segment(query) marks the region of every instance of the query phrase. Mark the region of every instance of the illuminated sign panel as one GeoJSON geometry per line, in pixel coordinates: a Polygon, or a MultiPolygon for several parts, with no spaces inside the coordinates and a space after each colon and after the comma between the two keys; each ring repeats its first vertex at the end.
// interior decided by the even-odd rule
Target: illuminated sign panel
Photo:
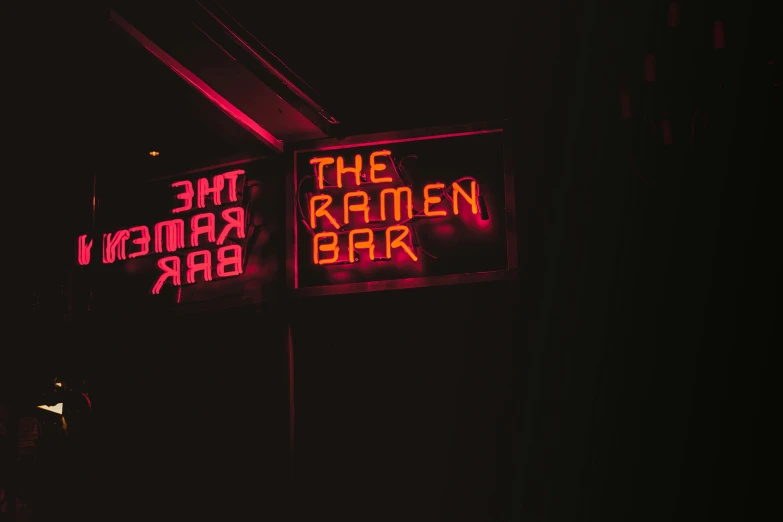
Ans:
{"type": "MultiPolygon", "coordinates": [[[[171,210],[171,214],[185,216],[172,218],[150,225],[145,224],[103,233],[100,246],[100,262],[108,264],[155,254],[162,255],[156,260],[160,274],[151,288],[151,294],[159,294],[166,283],[177,287],[185,283],[192,284],[198,281],[210,281],[215,277],[230,277],[242,274],[243,258],[241,245],[234,241],[245,238],[245,210],[239,203],[238,179],[244,179],[245,170],[231,170],[208,177],[200,177],[194,182],[190,180],[178,181],[169,184],[173,195],[180,203],[171,210]],[[214,244],[216,249],[206,248],[214,244]]],[[[78,237],[77,258],[79,265],[89,265],[93,258],[92,250],[95,240],[84,234],[78,237]]]]}
{"type": "Polygon", "coordinates": [[[314,293],[330,293],[429,285],[491,278],[515,268],[515,253],[509,250],[509,216],[513,214],[513,197],[505,167],[501,131],[481,131],[458,134],[382,140],[296,152],[295,158],[293,218],[295,222],[293,288],[314,293]]]}
{"type": "Polygon", "coordinates": [[[224,297],[227,292],[235,295],[260,292],[259,285],[250,283],[250,279],[268,279],[276,275],[277,259],[263,259],[258,250],[259,245],[269,247],[270,234],[275,228],[275,219],[263,211],[270,206],[266,200],[282,197],[274,194],[274,184],[253,173],[254,164],[244,163],[212,168],[177,178],[162,180],[136,187],[114,187],[104,193],[97,212],[99,224],[96,232],[79,235],[75,240],[76,261],[80,266],[93,265],[102,268],[104,293],[116,293],[115,300],[128,293],[139,295],[141,288],[156,299],[180,302],[224,297]]]}

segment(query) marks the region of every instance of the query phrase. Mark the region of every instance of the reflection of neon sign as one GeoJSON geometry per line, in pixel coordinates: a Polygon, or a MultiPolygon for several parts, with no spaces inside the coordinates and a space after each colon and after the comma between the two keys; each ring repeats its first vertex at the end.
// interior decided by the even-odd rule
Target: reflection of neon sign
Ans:
{"type": "Polygon", "coordinates": [[[303,182],[312,176],[306,176],[300,180],[297,192],[298,210],[302,221],[312,236],[312,263],[318,265],[357,263],[360,255],[372,261],[406,260],[417,262],[418,258],[411,225],[417,220],[465,213],[478,214],[483,221],[489,219],[478,182],[470,177],[464,177],[450,183],[430,183],[424,186],[420,194],[404,184],[390,151],[380,150],[369,154],[368,169],[363,170],[363,157],[355,154],[352,166],[346,166],[344,157],[317,157],[310,160],[316,189],[316,193],[306,193],[307,203],[303,208],[301,193],[303,182]],[[395,252],[402,252],[402,257],[394,256],[395,252]]]}
{"type": "MultiPolygon", "coordinates": [[[[105,264],[142,257],[152,254],[171,254],[184,249],[193,249],[184,256],[185,263],[184,278],[187,284],[203,281],[211,281],[214,275],[220,279],[242,274],[242,247],[232,241],[245,238],[245,209],[241,206],[234,206],[212,211],[206,209],[209,201],[214,208],[238,202],[237,179],[244,174],[244,170],[234,170],[206,178],[200,178],[196,182],[182,181],[172,183],[171,187],[177,190],[176,199],[180,201],[180,206],[171,210],[172,214],[178,214],[205,209],[185,219],[177,218],[162,221],[151,227],[139,226],[103,234],[101,249],[101,261],[105,264]],[[215,253],[207,248],[211,243],[219,247],[215,253]]],[[[183,276],[181,255],[169,255],[158,259],[157,266],[162,271],[152,288],[152,294],[159,294],[164,284],[168,281],[175,286],[181,286],[183,276]]],[[[93,240],[82,234],[77,240],[77,260],[80,265],[90,264],[93,240]]]]}

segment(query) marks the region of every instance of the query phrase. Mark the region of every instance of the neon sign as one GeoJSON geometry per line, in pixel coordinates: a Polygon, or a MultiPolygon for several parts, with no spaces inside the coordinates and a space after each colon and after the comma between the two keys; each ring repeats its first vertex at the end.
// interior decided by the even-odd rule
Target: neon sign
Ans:
{"type": "Polygon", "coordinates": [[[418,261],[418,256],[414,252],[410,223],[416,219],[440,217],[448,214],[447,208],[455,215],[459,215],[460,209],[477,215],[482,205],[482,219],[489,219],[476,180],[472,178],[464,178],[451,182],[449,187],[444,183],[431,183],[424,186],[422,193],[422,209],[414,213],[412,189],[406,185],[393,188],[382,188],[376,197],[370,198],[371,188],[367,184],[390,186],[395,180],[390,176],[379,177],[377,173],[388,168],[377,159],[391,157],[391,150],[380,150],[369,153],[369,176],[362,176],[362,155],[355,155],[353,166],[346,166],[344,157],[315,157],[309,163],[315,166],[317,186],[320,191],[330,188],[344,189],[343,177],[348,177],[355,183],[354,190],[343,193],[341,198],[324,193],[309,196],[309,228],[314,232],[312,242],[313,264],[320,265],[338,263],[354,263],[359,261],[358,251],[364,251],[370,261],[388,261],[392,259],[392,251],[400,248],[413,262],[418,261]],[[323,167],[336,163],[333,184],[327,184],[323,167]],[[339,234],[347,231],[347,257],[341,255],[339,234]],[[379,216],[371,221],[370,199],[378,202],[377,209],[379,216]],[[379,231],[384,238],[380,253],[376,253],[376,235],[379,231]],[[352,219],[352,213],[358,214],[358,219],[352,219]],[[469,188],[465,189],[460,183],[465,183],[469,188]]]}
{"type": "MultiPolygon", "coordinates": [[[[242,275],[244,256],[240,240],[245,238],[246,211],[239,201],[240,178],[244,181],[245,170],[233,170],[212,176],[199,178],[195,182],[188,180],[174,182],[169,185],[177,205],[170,210],[172,217],[151,225],[139,225],[101,234],[100,263],[107,264],[154,255],[161,255],[156,264],[160,272],[151,290],[151,294],[159,294],[166,284],[177,286],[242,275]]],[[[89,265],[95,257],[92,253],[94,239],[82,234],[77,240],[77,262],[81,265],[89,265]]]]}
{"type": "Polygon", "coordinates": [[[314,287],[439,276],[507,269],[503,155],[496,142],[478,135],[490,133],[467,133],[459,141],[459,136],[445,135],[410,140],[402,139],[297,152],[294,177],[295,253],[294,288],[314,287]],[[492,152],[485,162],[465,161],[473,143],[492,152]]]}

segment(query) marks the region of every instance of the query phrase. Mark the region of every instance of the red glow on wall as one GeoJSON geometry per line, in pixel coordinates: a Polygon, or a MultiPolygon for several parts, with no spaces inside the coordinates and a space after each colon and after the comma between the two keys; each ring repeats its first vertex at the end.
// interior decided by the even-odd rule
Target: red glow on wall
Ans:
{"type": "MultiPolygon", "coordinates": [[[[169,184],[178,206],[171,209],[171,213],[178,216],[158,222],[151,226],[141,225],[102,234],[101,261],[106,264],[158,254],[166,254],[157,261],[159,275],[151,290],[152,294],[159,294],[165,285],[180,286],[184,280],[186,284],[211,281],[215,278],[235,277],[243,273],[243,247],[234,242],[245,238],[245,208],[238,203],[239,195],[237,184],[239,177],[244,174],[244,170],[234,170],[209,177],[202,177],[195,181],[179,181],[169,184]],[[218,209],[223,205],[233,205],[227,208],[218,209]],[[198,212],[190,216],[185,214],[193,211],[198,212]]],[[[93,240],[82,234],[77,241],[77,260],[79,265],[90,265],[93,240]]]]}

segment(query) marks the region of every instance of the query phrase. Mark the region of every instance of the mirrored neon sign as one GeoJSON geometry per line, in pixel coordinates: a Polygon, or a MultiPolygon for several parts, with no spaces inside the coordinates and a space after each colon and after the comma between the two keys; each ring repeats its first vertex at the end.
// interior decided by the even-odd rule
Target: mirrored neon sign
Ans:
{"type": "MultiPolygon", "coordinates": [[[[156,264],[160,272],[151,290],[151,294],[159,294],[165,285],[179,286],[241,275],[243,270],[243,247],[237,240],[245,239],[246,221],[246,212],[241,204],[238,187],[245,174],[245,170],[232,170],[212,176],[199,178],[195,182],[188,180],[173,182],[169,186],[178,205],[169,211],[175,216],[151,225],[140,225],[102,234],[100,246],[100,263],[107,264],[154,255],[161,255],[156,264]]],[[[94,239],[85,234],[77,237],[77,261],[79,265],[89,265],[95,257],[92,253],[94,239]]]]}

